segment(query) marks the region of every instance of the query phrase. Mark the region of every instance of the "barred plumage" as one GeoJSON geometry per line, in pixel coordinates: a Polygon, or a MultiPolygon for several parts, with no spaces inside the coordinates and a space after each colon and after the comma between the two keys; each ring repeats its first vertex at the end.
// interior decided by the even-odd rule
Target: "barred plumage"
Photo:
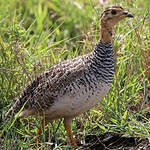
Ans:
{"type": "Polygon", "coordinates": [[[24,106],[24,110],[20,113],[19,117],[21,117],[39,114],[42,115],[44,114],[46,118],[51,119],[64,118],[64,123],[65,127],[69,134],[71,140],[74,145],[76,144],[71,134],[70,123],[73,118],[78,115],[86,111],[97,104],[107,93],[109,90],[113,81],[114,73],[114,55],[112,42],[112,38],[113,28],[116,23],[123,19],[127,17],[133,17],[132,15],[124,11],[123,7],[117,6],[108,7],[102,14],[101,19],[101,39],[96,45],[92,53],[86,55],[80,56],[76,58],[62,62],[53,66],[48,69],[41,75],[32,81],[23,91],[20,97],[8,112],[5,116],[10,116],[11,112],[18,113],[20,109],[24,106]]]}

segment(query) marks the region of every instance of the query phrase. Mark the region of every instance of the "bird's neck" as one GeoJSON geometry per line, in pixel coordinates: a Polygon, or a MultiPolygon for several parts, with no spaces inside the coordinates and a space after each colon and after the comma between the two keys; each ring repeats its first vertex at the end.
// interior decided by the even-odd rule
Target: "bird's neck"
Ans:
{"type": "Polygon", "coordinates": [[[112,43],[108,42],[110,43],[104,43],[103,45],[102,41],[99,41],[96,45],[94,51],[92,53],[92,60],[90,65],[90,69],[94,72],[95,78],[96,76],[97,81],[102,81],[108,83],[112,84],[111,83],[113,82],[114,72],[114,54],[113,47],[112,43]]]}
{"type": "Polygon", "coordinates": [[[105,21],[101,20],[101,41],[103,44],[106,43],[111,43],[112,41],[112,37],[114,33],[114,27],[113,26],[109,26],[105,21]]]}

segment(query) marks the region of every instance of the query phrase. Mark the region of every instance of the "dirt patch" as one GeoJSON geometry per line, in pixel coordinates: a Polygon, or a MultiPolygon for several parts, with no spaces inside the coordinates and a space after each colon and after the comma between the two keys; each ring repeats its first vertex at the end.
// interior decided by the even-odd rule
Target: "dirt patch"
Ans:
{"type": "Polygon", "coordinates": [[[116,133],[106,133],[98,136],[94,135],[90,135],[86,136],[85,140],[85,144],[80,147],[85,150],[150,150],[150,139],[146,138],[142,139],[137,137],[125,137],[116,133]]]}

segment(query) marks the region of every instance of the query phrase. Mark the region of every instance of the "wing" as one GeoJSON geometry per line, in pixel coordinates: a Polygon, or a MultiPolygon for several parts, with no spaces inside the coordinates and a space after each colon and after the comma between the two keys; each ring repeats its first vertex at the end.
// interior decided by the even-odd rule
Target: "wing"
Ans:
{"type": "Polygon", "coordinates": [[[73,81],[78,77],[76,76],[82,76],[83,73],[85,68],[85,63],[87,66],[89,59],[88,54],[83,56],[82,56],[69,60],[63,62],[50,67],[50,68],[46,70],[46,71],[31,82],[23,91],[21,95],[16,101],[14,105],[9,109],[6,115],[7,118],[11,113],[15,114],[19,112],[22,107],[24,106],[24,109],[33,109],[36,111],[40,112],[47,109],[48,108],[54,104],[54,103],[58,98],[58,94],[62,88],[64,88],[73,81]]]}

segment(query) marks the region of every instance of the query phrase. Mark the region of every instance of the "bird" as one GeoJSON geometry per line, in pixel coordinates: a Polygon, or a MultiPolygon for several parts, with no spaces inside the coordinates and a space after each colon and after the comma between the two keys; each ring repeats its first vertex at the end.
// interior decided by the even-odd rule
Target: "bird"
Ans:
{"type": "Polygon", "coordinates": [[[46,70],[41,74],[34,79],[25,87],[20,95],[16,100],[15,104],[9,109],[5,116],[7,117],[15,115],[17,117],[26,117],[30,116],[39,115],[45,117],[45,121],[50,120],[62,119],[63,118],[65,130],[67,131],[71,142],[74,146],[77,146],[76,142],[72,135],[71,126],[71,122],[74,118],[87,111],[96,105],[100,100],[104,98],[109,91],[112,85],[114,77],[114,54],[112,38],[114,34],[114,26],[120,21],[126,18],[131,18],[135,17],[130,13],[126,11],[120,6],[113,5],[106,8],[102,13],[99,20],[101,23],[101,38],[95,45],[92,52],[72,59],[66,60],[52,66],[46,70]]]}

